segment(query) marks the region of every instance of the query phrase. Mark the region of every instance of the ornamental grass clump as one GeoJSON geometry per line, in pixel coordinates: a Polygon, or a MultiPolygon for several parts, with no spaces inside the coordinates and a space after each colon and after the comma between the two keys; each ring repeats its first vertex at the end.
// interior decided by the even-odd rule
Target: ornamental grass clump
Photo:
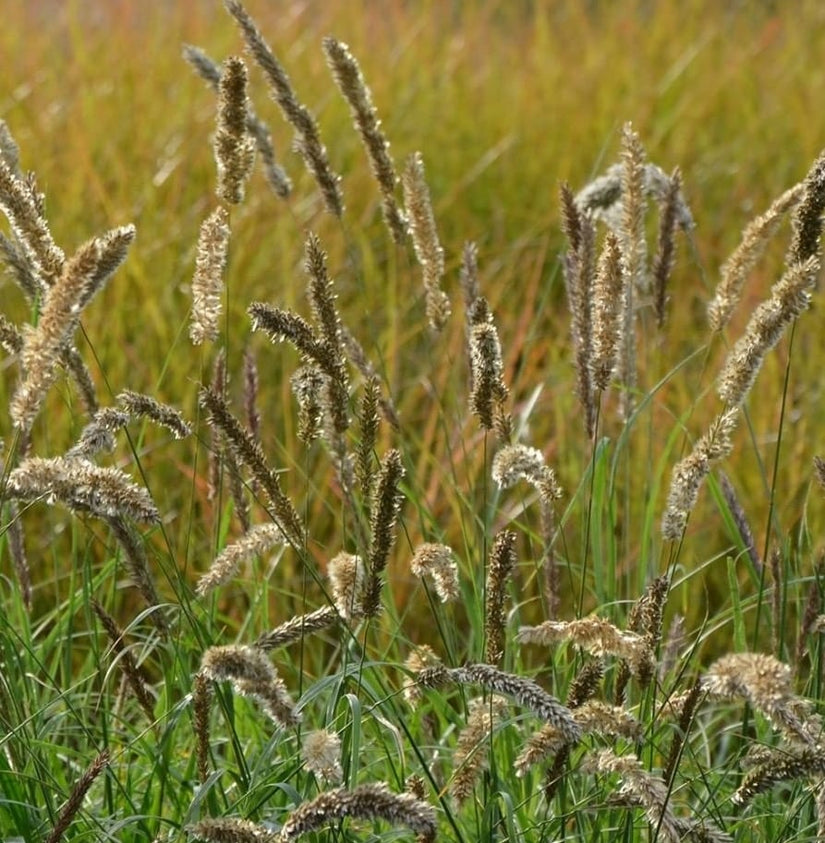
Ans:
{"type": "MultiPolygon", "coordinates": [[[[519,207],[536,270],[515,274],[494,251],[496,218],[462,243],[472,183],[501,153],[462,162],[463,179],[451,184],[445,147],[417,152],[418,138],[389,138],[378,116],[413,106],[414,93],[367,86],[369,53],[329,35],[271,47],[245,4],[224,0],[236,52],[219,61],[190,45],[183,56],[218,97],[201,145],[209,180],[184,214],[194,227],[176,252],[181,265],[134,273],[182,279],[162,305],[178,309],[174,344],[147,384],[122,384],[97,346],[90,317],[141,256],[135,225],[64,237],[6,124],[0,120],[0,251],[14,286],[0,315],[6,413],[0,425],[0,544],[4,609],[0,620],[0,839],[99,839],[286,843],[297,839],[459,841],[598,840],[825,840],[825,746],[821,713],[824,466],[817,424],[798,409],[808,388],[796,380],[800,355],[815,356],[825,157],[752,222],[718,271],[705,267],[688,195],[702,187],[695,166],[661,168],[629,122],[611,140],[619,160],[582,188],[562,183],[558,223],[519,207]],[[300,101],[286,68],[312,52],[325,88],[300,101]],[[289,181],[295,157],[274,155],[289,139],[310,179],[289,181]],[[287,126],[255,101],[262,76],[287,126]],[[708,294],[685,278],[719,280],[708,294]],[[347,134],[335,123],[337,110],[353,119],[347,134]],[[248,234],[256,219],[266,220],[267,236],[248,234]],[[767,277],[768,293],[745,289],[767,277]],[[778,250],[786,218],[791,242],[778,250]]],[[[120,351],[135,382],[145,361],[127,338],[120,351]]],[[[155,318],[157,301],[129,309],[129,325],[155,318]]],[[[392,61],[403,64],[420,31],[398,43],[392,61]]],[[[554,175],[535,193],[552,197],[554,175]]],[[[494,213],[509,214],[504,190],[494,213]]]]}

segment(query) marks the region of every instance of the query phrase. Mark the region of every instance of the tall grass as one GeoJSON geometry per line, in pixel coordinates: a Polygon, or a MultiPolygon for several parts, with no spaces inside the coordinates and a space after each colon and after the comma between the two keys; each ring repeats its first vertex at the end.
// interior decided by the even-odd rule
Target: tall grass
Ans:
{"type": "Polygon", "coordinates": [[[305,4],[277,16],[249,5],[290,82],[258,44],[249,56],[231,16],[200,3],[179,4],[161,21],[125,5],[21,4],[0,37],[22,75],[2,109],[23,166],[6,147],[1,197],[17,262],[4,286],[3,614],[0,620],[0,836],[8,840],[319,839],[523,840],[588,839],[823,839],[820,614],[821,436],[816,427],[820,221],[825,190],[805,98],[817,90],[818,5],[800,3],[794,15],[741,14],[699,1],[679,16],[638,4],[481,4],[470,14],[443,6],[305,4]],[[293,186],[285,201],[272,174],[246,168],[263,119],[271,128],[275,157],[293,186]],[[751,228],[723,272],[747,268],[743,293],[716,282],[746,223],[798,182],[776,210],[776,227],[751,228]],[[210,86],[195,78],[169,33],[216,58],[210,86]],[[713,293],[734,306],[731,322],[706,323],[713,293]],[[265,95],[271,86],[290,127],[265,95]]]}

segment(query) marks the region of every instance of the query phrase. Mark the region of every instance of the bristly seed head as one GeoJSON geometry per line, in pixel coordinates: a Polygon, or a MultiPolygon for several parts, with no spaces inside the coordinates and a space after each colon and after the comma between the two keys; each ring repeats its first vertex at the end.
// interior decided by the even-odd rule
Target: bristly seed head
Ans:
{"type": "Polygon", "coordinates": [[[247,132],[247,72],[245,64],[240,57],[232,56],[225,61],[219,82],[217,129],[213,143],[218,172],[217,196],[230,204],[239,204],[244,198],[244,185],[254,165],[255,144],[247,132]]]}
{"type": "Polygon", "coordinates": [[[432,330],[439,331],[444,327],[451,312],[449,299],[439,285],[444,273],[444,253],[439,241],[429,190],[425,181],[423,160],[420,153],[415,153],[409,157],[402,176],[406,213],[417,259],[422,268],[426,299],[427,319],[432,330]]]}

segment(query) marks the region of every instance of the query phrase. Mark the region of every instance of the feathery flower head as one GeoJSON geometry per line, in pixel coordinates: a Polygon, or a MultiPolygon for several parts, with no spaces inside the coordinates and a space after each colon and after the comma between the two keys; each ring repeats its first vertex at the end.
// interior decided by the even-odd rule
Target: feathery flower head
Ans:
{"type": "Polygon", "coordinates": [[[287,539],[282,529],[276,524],[257,525],[236,541],[228,545],[224,549],[215,559],[207,572],[201,576],[196,587],[196,593],[202,597],[219,586],[229,582],[235,575],[243,562],[262,555],[275,546],[281,546],[287,543],[287,539]]]}
{"type": "Polygon", "coordinates": [[[359,556],[342,551],[333,558],[328,564],[328,573],[335,607],[345,620],[351,621],[362,616],[364,595],[366,586],[366,572],[363,562],[359,556]]]}
{"type": "Polygon", "coordinates": [[[319,794],[316,798],[301,805],[292,812],[282,827],[279,839],[280,843],[290,843],[306,833],[317,829],[329,822],[347,817],[370,819],[381,818],[395,825],[406,826],[415,832],[422,843],[433,843],[436,835],[436,815],[432,806],[409,793],[394,794],[385,783],[362,785],[352,790],[339,788],[319,794]]]}
{"type": "Polygon", "coordinates": [[[449,546],[436,543],[424,543],[417,548],[410,563],[412,573],[422,579],[427,576],[432,578],[438,595],[443,603],[457,599],[459,595],[458,571],[453,552],[449,546]]]}
{"type": "Polygon", "coordinates": [[[807,721],[809,717],[804,701],[795,695],[792,689],[792,671],[790,667],[770,655],[759,653],[741,653],[724,656],[712,664],[702,678],[702,688],[717,698],[741,698],[748,701],[778,729],[796,741],[813,746],[817,742],[816,729],[812,729],[807,721]]]}
{"type": "Polygon", "coordinates": [[[690,455],[681,460],[674,468],[665,512],[662,519],[662,533],[666,539],[677,540],[681,537],[687,524],[688,518],[696,503],[700,489],[713,464],[729,454],[733,447],[731,436],[738,421],[738,408],[734,406],[727,409],[714,420],[708,430],[696,443],[690,455]]]}
{"type": "Polygon", "coordinates": [[[543,454],[538,449],[521,444],[507,444],[497,451],[492,463],[492,478],[502,488],[511,487],[521,479],[527,480],[538,491],[543,502],[547,503],[561,498],[563,494],[552,468],[546,465],[543,454]]]}
{"type": "Polygon", "coordinates": [[[439,286],[444,273],[444,255],[438,236],[429,190],[425,180],[423,159],[420,153],[415,153],[408,158],[402,177],[406,214],[417,260],[422,268],[426,299],[427,318],[431,328],[435,331],[440,331],[444,326],[451,313],[449,299],[439,286]]]}
{"type": "Polygon", "coordinates": [[[123,516],[136,521],[156,523],[160,520],[158,511],[147,490],[136,485],[124,472],[112,467],[99,467],[85,460],[64,457],[50,458],[30,457],[9,473],[6,491],[9,498],[31,501],[42,498],[49,504],[61,503],[73,511],[86,511],[98,517],[106,519],[123,516]]]}
{"type": "Polygon", "coordinates": [[[312,731],[303,738],[302,757],[307,769],[323,780],[333,783],[341,782],[343,773],[340,761],[341,753],[341,741],[338,735],[325,729],[312,731]]]}
{"type": "Polygon", "coordinates": [[[406,233],[406,221],[396,202],[395,193],[397,178],[390,152],[390,145],[383,133],[372,98],[357,61],[346,44],[328,36],[323,41],[323,48],[337,85],[350,106],[356,127],[367,153],[371,170],[379,186],[382,198],[382,209],[385,222],[394,241],[398,244],[403,243],[406,233]]]}
{"type": "Polygon", "coordinates": [[[231,681],[237,693],[256,699],[267,713],[275,722],[284,727],[290,727],[299,724],[301,718],[280,677],[263,650],[250,646],[227,645],[208,648],[202,656],[201,667],[203,674],[214,681],[231,681]]]}
{"type": "Polygon", "coordinates": [[[560,640],[569,640],[595,656],[613,655],[624,659],[632,666],[637,666],[644,661],[648,652],[648,645],[644,637],[633,632],[623,631],[605,619],[594,615],[589,617],[567,621],[546,621],[536,627],[525,626],[520,628],[516,638],[518,643],[532,643],[548,646],[560,640]]]}
{"type": "Polygon", "coordinates": [[[192,283],[193,302],[189,335],[193,344],[198,345],[207,340],[213,341],[218,338],[219,321],[221,310],[221,299],[226,268],[230,233],[228,222],[228,213],[225,208],[218,206],[201,225],[197,248],[195,273],[192,283]]]}

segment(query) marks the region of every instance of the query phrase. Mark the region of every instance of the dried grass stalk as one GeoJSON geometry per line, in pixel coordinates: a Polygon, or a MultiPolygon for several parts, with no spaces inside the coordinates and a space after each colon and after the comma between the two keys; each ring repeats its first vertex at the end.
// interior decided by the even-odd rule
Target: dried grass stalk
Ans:
{"type": "Polygon", "coordinates": [[[340,218],[343,212],[343,201],[339,185],[340,179],[331,169],[326,150],[321,142],[317,124],[306,107],[299,103],[286,73],[245,8],[238,0],[224,0],[224,5],[239,26],[248,50],[262,70],[270,86],[273,97],[281,109],[285,119],[296,130],[296,148],[320,188],[326,210],[340,218]]]}
{"type": "Polygon", "coordinates": [[[408,793],[395,794],[383,783],[362,785],[350,791],[340,788],[319,794],[315,799],[304,803],[291,813],[282,827],[279,840],[283,843],[296,840],[304,834],[316,830],[331,821],[349,817],[368,819],[381,818],[396,826],[405,826],[413,830],[418,836],[419,843],[433,843],[436,836],[436,815],[432,806],[408,793]]]}
{"type": "Polygon", "coordinates": [[[79,302],[79,307],[82,312],[92,299],[103,287],[126,259],[130,247],[136,236],[136,230],[134,225],[126,225],[109,230],[97,238],[100,249],[100,259],[90,283],[84,289],[79,302]]]}
{"type": "Polygon", "coordinates": [[[37,277],[33,268],[23,248],[14,240],[7,237],[0,231],[0,257],[17,285],[29,303],[34,303],[47,289],[41,279],[37,277]]]}
{"type": "Polygon", "coordinates": [[[405,791],[416,797],[418,800],[426,801],[426,785],[424,779],[420,776],[413,774],[408,777],[405,783],[405,791]]]}
{"type": "Polygon", "coordinates": [[[756,795],[767,791],[780,782],[811,776],[822,777],[825,773],[825,754],[819,746],[795,747],[791,746],[778,749],[768,749],[760,755],[760,762],[755,764],[747,773],[740,785],[731,797],[731,801],[737,805],[747,805],[756,795]]]}
{"type": "Polygon", "coordinates": [[[346,44],[328,36],[323,41],[323,48],[337,85],[350,107],[356,127],[366,150],[371,170],[379,186],[382,198],[382,208],[384,219],[394,243],[402,244],[406,236],[406,222],[395,199],[395,189],[398,181],[390,152],[390,145],[381,129],[381,125],[369,90],[356,60],[346,44]]]}
{"type": "Polygon", "coordinates": [[[147,605],[153,609],[150,618],[160,632],[166,635],[169,630],[165,615],[161,608],[161,604],[150,568],[142,537],[126,519],[118,514],[106,519],[124,554],[124,558],[133,584],[137,588],[147,605]]]}
{"type": "Polygon", "coordinates": [[[375,376],[368,378],[364,385],[358,417],[360,435],[357,446],[355,468],[356,477],[361,488],[367,490],[372,488],[379,423],[378,411],[381,398],[380,385],[375,376]]]}
{"type": "MultiPolygon", "coordinates": [[[[593,734],[615,739],[639,740],[642,733],[642,724],[621,707],[609,705],[600,701],[589,701],[571,712],[573,719],[580,727],[583,734],[593,734]]],[[[542,761],[550,755],[569,748],[569,743],[554,725],[546,725],[536,733],[532,735],[514,763],[514,768],[517,776],[522,777],[534,766],[542,761]]]]}
{"type": "Polygon", "coordinates": [[[648,286],[646,260],[644,180],[645,153],[638,135],[629,123],[624,126],[622,136],[622,196],[621,225],[618,233],[622,251],[623,301],[624,309],[621,321],[621,340],[619,344],[618,375],[623,384],[622,401],[622,414],[627,419],[632,409],[632,392],[636,384],[635,293],[645,291],[648,286]]]}
{"type": "Polygon", "coordinates": [[[404,668],[413,675],[414,679],[406,679],[403,684],[402,691],[405,699],[411,707],[416,708],[422,699],[421,685],[418,680],[418,675],[430,668],[437,668],[442,666],[441,661],[432,648],[427,645],[418,645],[410,654],[404,662],[404,668]]]}
{"type": "Polygon", "coordinates": [[[593,387],[601,392],[607,389],[617,363],[617,357],[622,336],[622,328],[624,287],[621,263],[621,251],[618,237],[612,232],[608,232],[599,258],[593,290],[593,318],[591,359],[593,387]]]}
{"type": "Polygon", "coordinates": [[[145,417],[171,432],[175,439],[181,439],[190,435],[192,431],[191,425],[186,422],[179,410],[160,402],[148,395],[126,390],[117,395],[117,400],[131,417],[145,417]]]}
{"type": "Polygon", "coordinates": [[[156,523],[160,520],[158,511],[147,490],[134,484],[126,474],[118,469],[109,467],[100,467],[80,459],[30,457],[9,473],[6,490],[8,498],[29,501],[41,499],[52,505],[57,501],[73,511],[90,513],[104,519],[122,516],[138,521],[156,523]]]}
{"type": "Polygon", "coordinates": [[[478,246],[472,242],[465,242],[462,254],[462,261],[459,278],[466,313],[470,313],[474,304],[480,293],[480,288],[478,274],[478,246]]]}
{"type": "Polygon", "coordinates": [[[643,636],[647,646],[647,652],[635,666],[634,672],[644,688],[653,678],[655,667],[655,655],[661,642],[664,609],[670,585],[667,575],[662,575],[651,582],[646,588],[644,593],[633,606],[628,616],[627,626],[628,630],[643,636]]]}
{"type": "MultiPolygon", "coordinates": [[[[623,191],[623,163],[610,166],[605,174],[593,180],[576,194],[575,203],[580,212],[591,214],[594,219],[602,220],[613,232],[617,233],[621,230],[624,200],[623,191]]],[[[661,204],[664,200],[670,185],[670,178],[666,172],[655,164],[648,162],[644,165],[643,178],[643,189],[646,196],[651,196],[661,204]]],[[[687,232],[694,227],[694,221],[690,210],[682,195],[677,203],[677,219],[679,228],[687,232]]]]}
{"type": "Polygon", "coordinates": [[[546,465],[543,454],[538,449],[520,444],[509,444],[499,448],[494,457],[492,467],[492,478],[502,488],[510,488],[522,479],[530,483],[538,493],[542,502],[550,503],[561,498],[563,494],[553,469],[546,465]]]}
{"type": "Polygon", "coordinates": [[[297,369],[290,377],[290,386],[298,405],[298,438],[308,446],[322,435],[324,418],[324,403],[322,395],[328,380],[326,375],[314,364],[308,364],[297,369]]]}
{"type": "Polygon", "coordinates": [[[348,403],[349,389],[346,362],[341,335],[341,322],[335,303],[334,285],[327,271],[326,256],[317,237],[311,233],[306,240],[305,270],[309,278],[308,295],[315,319],[320,331],[323,353],[317,361],[328,378],[326,405],[335,434],[342,435],[349,427],[348,403]]]}
{"type": "Polygon", "coordinates": [[[702,684],[700,680],[695,680],[681,704],[676,732],[673,737],[663,775],[663,779],[668,783],[672,782],[697,710],[704,695],[702,684]]]}
{"type": "Polygon", "coordinates": [[[774,727],[798,742],[812,746],[817,744],[819,729],[814,725],[809,725],[800,713],[804,708],[803,701],[792,692],[792,668],[769,655],[758,653],[741,653],[724,656],[712,664],[702,678],[702,689],[715,697],[727,699],[741,698],[746,700],[769,720],[774,727]]]}
{"type": "Polygon", "coordinates": [[[821,152],[803,181],[804,193],[794,212],[792,220],[793,232],[792,240],[785,263],[790,267],[796,264],[802,264],[819,255],[820,241],[823,223],[822,217],[825,210],[825,152],[821,152]]]}
{"type": "Polygon", "coordinates": [[[250,821],[237,818],[207,818],[186,827],[187,833],[195,838],[214,843],[275,843],[279,840],[278,836],[263,826],[250,821]]]}
{"type": "Polygon", "coordinates": [[[451,313],[449,299],[439,285],[444,273],[444,253],[439,241],[429,190],[425,180],[423,160],[420,153],[415,153],[408,158],[402,177],[406,213],[417,260],[422,268],[426,300],[427,319],[432,330],[441,331],[451,313]]]}
{"type": "MultiPolygon", "coordinates": [[[[225,447],[225,439],[219,427],[213,425],[209,425],[211,439],[208,454],[207,500],[214,500],[219,490],[225,457],[230,452],[225,447]]],[[[212,369],[211,388],[214,394],[225,402],[227,381],[225,350],[221,347],[215,356],[212,369]]]]}
{"type": "Polygon", "coordinates": [[[571,319],[571,336],[575,353],[576,393],[584,411],[585,429],[588,437],[592,437],[595,423],[595,408],[592,375],[593,348],[592,341],[592,311],[594,296],[594,251],[595,231],[591,216],[579,214],[570,187],[566,183],[561,186],[561,198],[563,226],[570,246],[564,258],[564,278],[571,319]]]}
{"type": "Polygon", "coordinates": [[[567,621],[546,621],[536,626],[525,626],[520,628],[515,640],[521,644],[531,643],[548,646],[563,640],[569,640],[589,653],[599,657],[607,655],[616,656],[626,660],[635,674],[649,661],[649,646],[644,636],[636,633],[622,630],[603,618],[594,615],[589,617],[567,621]]]}
{"type": "MultiPolygon", "coordinates": [[[[507,414],[503,407],[510,393],[504,381],[502,351],[497,330],[485,298],[477,297],[470,315],[470,358],[472,391],[470,397],[470,410],[477,416],[482,427],[487,430],[497,427],[499,418],[507,414]]],[[[510,437],[500,437],[501,441],[508,442],[510,437]]]]}
{"type": "Polygon", "coordinates": [[[591,660],[584,663],[570,684],[566,700],[566,704],[571,710],[580,707],[596,693],[599,684],[604,674],[604,664],[599,660],[591,660]]]}
{"type": "Polygon", "coordinates": [[[76,444],[64,455],[69,459],[84,459],[89,460],[98,454],[112,452],[115,447],[114,434],[125,427],[129,421],[129,413],[115,408],[103,408],[97,412],[83,430],[76,444]]]}
{"type": "Polygon", "coordinates": [[[255,646],[263,650],[269,650],[281,647],[302,639],[307,635],[327,628],[337,623],[339,619],[338,610],[333,606],[324,606],[309,613],[293,617],[270,632],[263,635],[255,642],[255,646]]]}
{"type": "Polygon", "coordinates": [[[308,322],[296,314],[256,301],[248,309],[252,322],[253,331],[263,330],[273,342],[287,340],[297,349],[308,364],[316,366],[326,377],[326,394],[324,402],[325,408],[331,419],[334,433],[341,434],[347,429],[349,423],[348,408],[348,382],[344,360],[340,348],[329,342],[326,338],[317,336],[308,322]]]}
{"type": "Polygon", "coordinates": [[[259,376],[254,352],[250,349],[246,349],[243,358],[243,381],[244,385],[243,394],[244,408],[248,430],[256,440],[260,441],[260,415],[257,405],[259,389],[259,376]]]}
{"type": "Polygon", "coordinates": [[[14,356],[18,355],[22,349],[24,343],[23,336],[20,330],[4,316],[0,313],[0,343],[9,355],[14,356]]]}
{"type": "Polygon", "coordinates": [[[0,119],[0,158],[17,178],[20,176],[19,158],[19,148],[15,140],[8,125],[5,120],[0,119]]]}
{"type": "Polygon", "coordinates": [[[62,273],[46,293],[40,318],[36,328],[28,328],[24,334],[24,343],[20,354],[25,376],[12,398],[10,412],[15,425],[24,430],[29,430],[49,389],[57,377],[57,365],[79,322],[82,309],[99,289],[108,276],[102,269],[123,251],[122,239],[132,240],[134,236],[134,228],[130,226],[120,230],[125,233],[117,240],[104,237],[94,239],[81,246],[77,253],[65,265],[62,273]]]}
{"type": "Polygon", "coordinates": [[[773,548],[769,557],[769,567],[771,574],[773,586],[771,592],[771,637],[772,649],[778,658],[782,658],[780,635],[782,620],[784,600],[784,582],[782,554],[778,548],[773,548]]]}
{"type": "Polygon", "coordinates": [[[819,617],[822,605],[821,584],[822,575],[825,568],[825,554],[821,550],[814,569],[812,578],[807,591],[807,595],[797,640],[794,663],[797,675],[799,673],[801,662],[807,651],[807,637],[813,633],[819,617]]]}
{"type": "Polygon", "coordinates": [[[480,684],[492,691],[513,698],[521,705],[528,709],[541,720],[556,727],[568,743],[577,743],[581,736],[581,729],[575,722],[569,709],[531,680],[520,676],[502,671],[490,665],[482,664],[469,664],[463,667],[451,669],[441,665],[426,666],[417,674],[417,681],[424,688],[435,688],[447,683],[470,684],[480,684]]]}
{"type": "MultiPolygon", "coordinates": [[[[350,361],[362,375],[366,379],[380,380],[377,371],[368,358],[362,346],[347,328],[341,325],[341,335],[343,344],[350,361]]],[[[384,418],[395,431],[400,430],[400,422],[397,409],[390,397],[381,395],[379,399],[379,405],[384,418]]]]}
{"type": "Polygon", "coordinates": [[[722,493],[739,536],[757,573],[761,572],[762,562],[761,557],[757,549],[748,518],[734,487],[727,475],[719,470],[718,477],[722,493]]]}

